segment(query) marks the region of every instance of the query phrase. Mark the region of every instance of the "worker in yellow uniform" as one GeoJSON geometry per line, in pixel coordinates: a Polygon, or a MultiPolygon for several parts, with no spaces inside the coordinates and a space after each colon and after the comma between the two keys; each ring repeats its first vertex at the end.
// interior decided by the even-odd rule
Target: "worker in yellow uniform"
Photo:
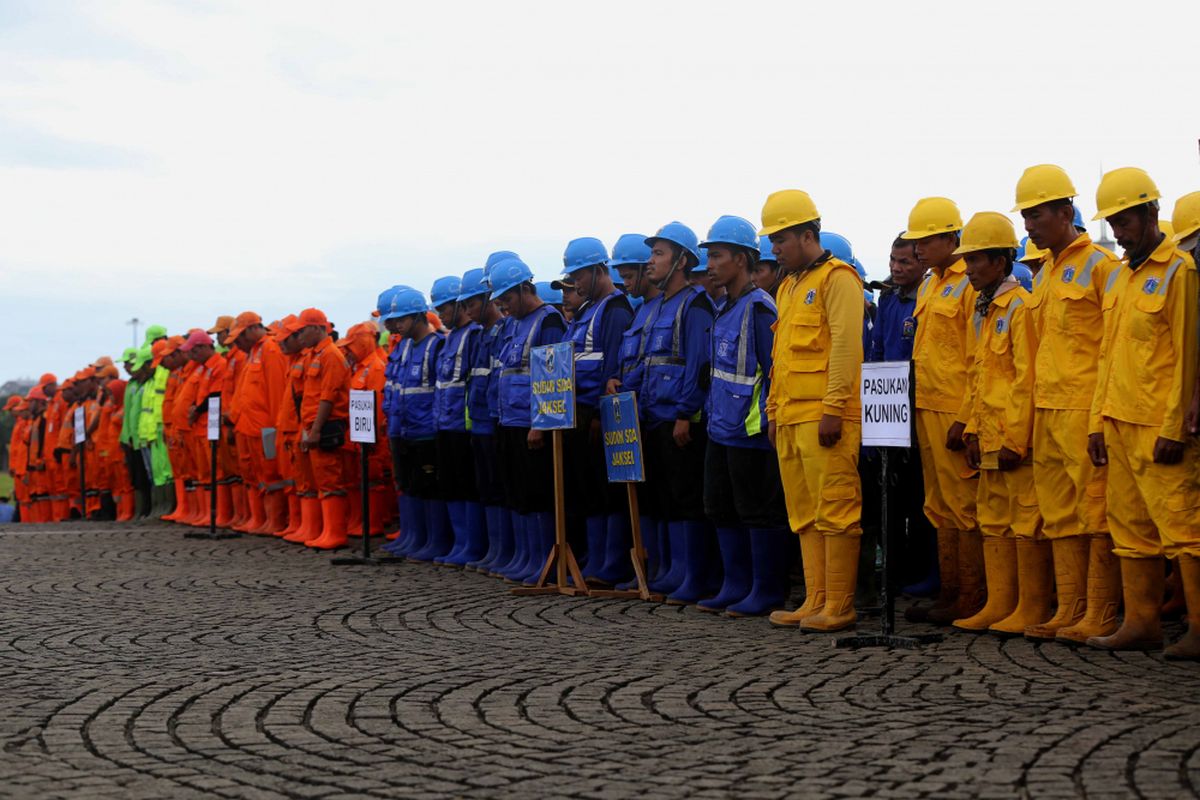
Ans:
{"type": "Polygon", "coordinates": [[[777,451],[790,526],[799,536],[806,588],[805,602],[793,612],[774,611],[769,618],[777,626],[798,626],[807,631],[838,631],[855,624],[854,594],[856,586],[861,527],[862,492],[857,467],[861,438],[860,380],[862,359],[863,287],[856,269],[825,250],[820,241],[820,215],[807,192],[785,189],[769,195],[763,208],[760,235],[768,235],[784,277],[777,290],[778,315],[772,352],[773,364],[766,408],[769,421],[768,436],[777,451]]]}
{"type": "Polygon", "coordinates": [[[1029,307],[1030,295],[1012,274],[1018,244],[1012,222],[999,212],[986,211],[975,214],[962,231],[961,243],[954,253],[964,258],[968,278],[977,294],[971,322],[976,335],[976,352],[967,387],[966,459],[970,467],[978,470],[977,519],[981,530],[988,601],[977,614],[953,621],[954,626],[967,631],[1022,635],[1028,625],[1045,621],[1049,616],[1051,576],[1050,550],[1041,532],[1031,456],[1034,418],[1034,365],[1038,345],[1029,307]]]}
{"type": "MultiPolygon", "coordinates": [[[[1197,337],[1197,277],[1194,260],[1161,232],[1158,223],[1159,189],[1142,169],[1125,167],[1105,173],[1097,190],[1098,218],[1106,219],[1125,255],[1123,268],[1114,272],[1103,306],[1105,325],[1097,385],[1091,409],[1088,452],[1095,466],[1108,465],[1107,517],[1121,570],[1125,619],[1113,635],[1089,637],[1087,644],[1108,650],[1155,650],[1162,647],[1160,608],[1164,591],[1163,555],[1179,558],[1186,597],[1200,599],[1200,481],[1197,474],[1199,440],[1187,434],[1185,419],[1196,381],[1197,337]]],[[[1200,638],[1194,629],[1166,655],[1189,658],[1200,658],[1200,638]]]]}
{"type": "Polygon", "coordinates": [[[918,291],[914,315],[916,327],[913,349],[915,388],[916,425],[925,489],[925,515],[936,530],[940,587],[936,601],[929,609],[915,608],[906,612],[907,619],[944,625],[974,615],[983,605],[983,561],[981,536],[976,524],[976,497],[975,472],[966,462],[964,441],[968,375],[973,361],[975,334],[971,321],[977,296],[968,279],[964,260],[955,254],[963,225],[957,204],[945,197],[929,197],[919,200],[910,213],[907,230],[900,237],[915,242],[918,261],[930,271],[918,291]]]}
{"type": "Polygon", "coordinates": [[[1075,186],[1059,166],[1042,164],[1027,168],[1016,185],[1016,205],[1030,239],[1025,253],[1036,247],[1044,262],[1035,277],[1029,305],[1038,342],[1036,365],[1033,467],[1036,498],[1043,517],[1043,531],[1052,544],[1057,610],[1053,617],[1026,630],[1028,638],[1083,643],[1090,637],[1115,632],[1120,593],[1120,577],[1105,514],[1106,468],[1093,466],[1086,453],[1088,418],[1095,387],[1103,328],[1102,305],[1110,277],[1121,265],[1076,227],[1075,186]]]}

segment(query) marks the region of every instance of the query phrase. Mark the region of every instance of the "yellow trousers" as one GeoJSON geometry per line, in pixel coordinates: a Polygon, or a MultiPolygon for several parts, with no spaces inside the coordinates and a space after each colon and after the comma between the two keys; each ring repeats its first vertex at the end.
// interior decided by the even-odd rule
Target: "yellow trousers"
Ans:
{"type": "Polygon", "coordinates": [[[1087,453],[1089,411],[1083,410],[1037,409],[1035,413],[1033,440],[1033,472],[1038,504],[1041,510],[1045,535],[1051,539],[1108,532],[1105,503],[1107,467],[1094,467],[1087,453]]]}
{"type": "Polygon", "coordinates": [[[1041,518],[1034,486],[1034,472],[1031,464],[1023,463],[1014,470],[1005,472],[998,469],[982,469],[979,474],[977,504],[979,530],[986,536],[1014,536],[1018,538],[1041,538],[1041,518]]]}
{"type": "Polygon", "coordinates": [[[956,414],[918,408],[916,412],[916,424],[925,490],[924,513],[932,525],[937,529],[955,528],[961,530],[972,530],[976,529],[976,483],[973,478],[974,472],[967,464],[964,451],[950,451],[945,445],[948,431],[955,421],[956,414]]]}
{"type": "Polygon", "coordinates": [[[806,422],[776,427],[776,445],[790,526],[797,534],[811,528],[825,535],[861,535],[862,493],[857,467],[861,442],[861,426],[860,422],[847,420],[843,422],[841,439],[832,447],[821,447],[818,440],[818,422],[806,422]]]}
{"type": "Polygon", "coordinates": [[[1153,450],[1160,430],[1155,426],[1146,426],[1106,419],[1103,424],[1109,462],[1107,488],[1107,516],[1114,544],[1113,554],[1126,558],[1176,557],[1182,553],[1200,558],[1200,481],[1197,471],[1200,466],[1200,440],[1189,437],[1182,462],[1174,465],[1153,464],[1153,450]]]}

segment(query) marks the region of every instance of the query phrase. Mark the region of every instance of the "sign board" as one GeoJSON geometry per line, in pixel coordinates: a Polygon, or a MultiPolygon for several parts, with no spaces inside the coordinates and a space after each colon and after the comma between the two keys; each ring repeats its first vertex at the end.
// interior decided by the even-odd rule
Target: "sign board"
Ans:
{"type": "Polygon", "coordinates": [[[600,405],[601,423],[608,480],[612,482],[641,482],[645,480],[640,431],[635,392],[626,392],[601,398],[600,405]]]}
{"type": "Polygon", "coordinates": [[[906,448],[911,447],[912,409],[910,390],[911,378],[910,361],[863,363],[862,368],[861,391],[862,417],[862,445],[867,446],[897,447],[906,448]]]}
{"type": "Polygon", "coordinates": [[[86,440],[86,428],[84,407],[78,405],[74,410],[74,444],[83,444],[86,440]]]}
{"type": "Polygon", "coordinates": [[[220,420],[221,416],[220,403],[220,395],[214,395],[208,399],[207,430],[207,441],[219,441],[221,436],[221,429],[220,420]]]}
{"type": "Polygon", "coordinates": [[[573,429],[575,424],[574,350],[572,341],[532,348],[530,355],[531,397],[531,428],[538,430],[573,429]]]}
{"type": "Polygon", "coordinates": [[[376,442],[375,422],[376,418],[375,405],[375,392],[370,390],[353,390],[349,391],[349,408],[350,442],[372,444],[376,442]]]}

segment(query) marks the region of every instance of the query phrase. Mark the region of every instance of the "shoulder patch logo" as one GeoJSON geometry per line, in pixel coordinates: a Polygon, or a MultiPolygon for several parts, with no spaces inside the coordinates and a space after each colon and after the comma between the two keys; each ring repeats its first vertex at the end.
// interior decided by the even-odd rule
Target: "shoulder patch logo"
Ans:
{"type": "Polygon", "coordinates": [[[946,297],[950,296],[954,289],[953,284],[946,285],[941,293],[941,297],[946,297]]]}
{"type": "Polygon", "coordinates": [[[1160,285],[1160,279],[1151,277],[1144,282],[1142,289],[1143,293],[1150,295],[1155,293],[1160,285]]]}
{"type": "Polygon", "coordinates": [[[997,320],[995,327],[995,332],[998,334],[1002,334],[1005,332],[1007,325],[1007,318],[1002,317],[997,320]]]}
{"type": "Polygon", "coordinates": [[[1067,266],[1064,270],[1062,276],[1062,282],[1069,283],[1073,281],[1077,270],[1072,266],[1067,266]]]}
{"type": "Polygon", "coordinates": [[[807,293],[804,300],[805,304],[810,305],[814,303],[816,296],[816,289],[810,289],[807,293]]]}

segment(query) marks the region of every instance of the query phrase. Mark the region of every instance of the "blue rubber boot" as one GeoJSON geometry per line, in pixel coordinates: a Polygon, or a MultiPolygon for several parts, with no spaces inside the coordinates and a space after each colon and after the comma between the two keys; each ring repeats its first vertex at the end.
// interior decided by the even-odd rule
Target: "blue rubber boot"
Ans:
{"type": "Polygon", "coordinates": [[[652,583],[651,588],[657,593],[668,595],[674,592],[682,583],[686,575],[685,550],[685,535],[684,522],[660,522],[660,530],[666,530],[663,538],[665,542],[665,571],[660,578],[652,583]]]}
{"type": "MultiPolygon", "coordinates": [[[[661,561],[660,544],[658,534],[658,523],[643,515],[639,520],[643,545],[646,555],[646,560],[644,568],[648,586],[655,580],[661,561]]],[[[638,590],[636,573],[633,578],[618,585],[617,588],[621,590],[638,590]]],[[[630,545],[632,548],[632,534],[630,534],[630,545]]]]}
{"type": "Polygon", "coordinates": [[[480,503],[468,500],[465,504],[465,509],[467,536],[466,538],[467,544],[456,563],[464,565],[469,562],[476,561],[484,557],[488,548],[488,540],[486,518],[484,508],[480,503]]]}
{"type": "Polygon", "coordinates": [[[528,559],[529,549],[525,520],[525,516],[515,511],[509,511],[511,521],[514,544],[512,555],[506,564],[501,565],[496,571],[507,580],[514,580],[528,559]]]}
{"type": "Polygon", "coordinates": [[[479,572],[490,575],[496,574],[497,567],[511,559],[514,546],[511,519],[507,510],[500,506],[486,506],[485,511],[488,521],[488,528],[489,538],[495,541],[495,548],[490,557],[486,559],[477,568],[479,572]]]}
{"type": "Polygon", "coordinates": [[[446,503],[454,544],[451,550],[442,557],[433,559],[435,564],[453,566],[460,566],[466,562],[460,559],[463,551],[467,548],[469,531],[466,516],[466,501],[453,500],[446,503]]]}
{"type": "Polygon", "coordinates": [[[447,508],[445,502],[437,499],[428,499],[423,502],[424,507],[426,527],[428,533],[426,542],[424,547],[414,553],[409,553],[408,558],[417,561],[432,561],[437,558],[444,557],[453,547],[454,541],[447,508]]]}
{"type": "Polygon", "coordinates": [[[619,513],[612,513],[607,516],[606,533],[605,564],[601,570],[601,577],[606,579],[611,583],[617,583],[629,579],[633,573],[631,559],[632,537],[627,516],[619,513]]]}
{"type": "Polygon", "coordinates": [[[427,538],[423,501],[410,495],[406,495],[400,498],[401,536],[384,548],[394,555],[405,557],[425,546],[427,538]]]}
{"type": "Polygon", "coordinates": [[[481,512],[484,517],[482,532],[485,545],[483,549],[483,555],[477,559],[468,562],[463,568],[468,571],[488,571],[485,567],[495,556],[498,551],[499,543],[498,531],[495,526],[496,514],[494,510],[496,506],[481,506],[481,512]]]}
{"type": "Polygon", "coordinates": [[[673,605],[690,605],[711,594],[715,564],[711,563],[710,548],[710,529],[705,522],[687,522],[671,523],[673,540],[675,527],[680,526],[682,530],[684,577],[680,585],[668,595],[667,603],[673,605]]]}
{"type": "Polygon", "coordinates": [[[600,571],[605,561],[605,547],[607,534],[605,517],[601,515],[586,517],[585,523],[586,527],[587,551],[580,566],[585,581],[595,581],[603,583],[608,582],[595,573],[600,571]]]}
{"type": "MultiPolygon", "coordinates": [[[[522,577],[521,582],[527,585],[534,585],[539,577],[556,539],[555,530],[555,517],[554,512],[536,512],[527,516],[527,527],[529,531],[532,548],[531,569],[522,577]]],[[[553,576],[549,576],[548,581],[553,582],[553,576]]]]}
{"type": "Polygon", "coordinates": [[[716,533],[722,561],[724,580],[717,596],[697,603],[699,609],[711,612],[719,612],[747,597],[752,591],[753,570],[751,564],[751,540],[746,530],[739,528],[717,528],[716,533]]]}
{"type": "Polygon", "coordinates": [[[761,616],[784,607],[788,596],[788,576],[792,562],[792,533],[783,529],[749,529],[753,579],[751,592],[742,600],[726,607],[726,614],[732,617],[751,616],[761,616]]]}

